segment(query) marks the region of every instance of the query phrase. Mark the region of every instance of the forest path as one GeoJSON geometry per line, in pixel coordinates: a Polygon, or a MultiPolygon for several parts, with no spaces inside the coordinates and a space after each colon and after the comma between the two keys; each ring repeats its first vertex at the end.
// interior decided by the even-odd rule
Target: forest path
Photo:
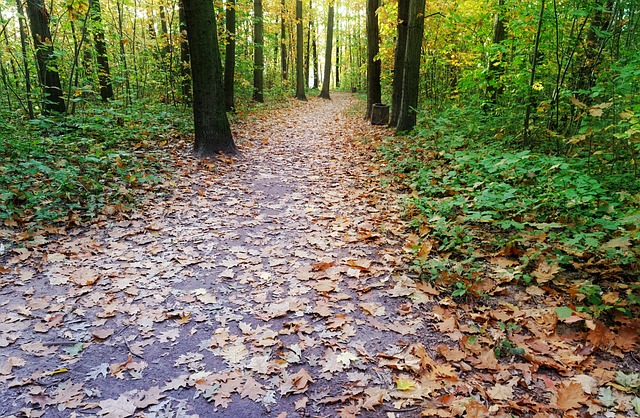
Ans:
{"type": "Polygon", "coordinates": [[[418,408],[402,408],[408,400],[427,396],[439,383],[434,380],[413,381],[403,374],[420,370],[432,361],[422,343],[430,337],[419,305],[431,299],[427,291],[395,271],[402,263],[402,242],[396,239],[404,228],[395,211],[395,197],[380,190],[380,177],[373,153],[356,138],[385,133],[346,111],[357,102],[348,94],[333,94],[333,101],[314,99],[268,114],[269,119],[234,126],[243,151],[239,157],[225,157],[213,164],[186,157],[177,164],[174,195],[151,203],[143,212],[122,215],[121,219],[105,221],[17,254],[12,263],[24,263],[15,275],[5,275],[0,314],[2,357],[0,363],[0,416],[20,415],[53,417],[75,415],[174,417],[199,417],[419,416],[418,408]]]}

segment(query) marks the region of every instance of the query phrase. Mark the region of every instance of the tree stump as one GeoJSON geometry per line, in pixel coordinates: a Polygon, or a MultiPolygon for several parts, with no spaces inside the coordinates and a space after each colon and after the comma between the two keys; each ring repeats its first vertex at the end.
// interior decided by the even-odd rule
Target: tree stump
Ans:
{"type": "Polygon", "coordinates": [[[389,106],[385,104],[380,103],[376,103],[372,105],[371,120],[371,125],[384,125],[388,124],[389,120],[389,106]]]}

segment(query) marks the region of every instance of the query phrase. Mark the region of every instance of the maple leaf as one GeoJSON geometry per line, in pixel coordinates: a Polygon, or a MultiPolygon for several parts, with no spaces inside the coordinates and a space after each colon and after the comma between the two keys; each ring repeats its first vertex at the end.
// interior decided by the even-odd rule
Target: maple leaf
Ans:
{"type": "Polygon", "coordinates": [[[407,379],[398,379],[396,382],[396,388],[401,391],[407,391],[412,389],[416,387],[415,382],[407,379]]]}
{"type": "Polygon", "coordinates": [[[556,404],[559,409],[566,411],[572,409],[580,408],[582,404],[586,404],[588,399],[584,392],[581,384],[574,382],[563,382],[558,386],[556,404]]]}

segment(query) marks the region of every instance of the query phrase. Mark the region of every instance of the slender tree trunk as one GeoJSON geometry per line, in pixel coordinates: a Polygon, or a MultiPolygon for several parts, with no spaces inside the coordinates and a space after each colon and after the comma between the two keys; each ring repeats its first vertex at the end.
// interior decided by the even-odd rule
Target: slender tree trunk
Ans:
{"type": "Polygon", "coordinates": [[[200,157],[214,156],[217,152],[235,153],[236,149],[224,105],[224,91],[222,67],[217,36],[216,21],[213,4],[210,0],[184,0],[184,5],[190,51],[193,87],[193,105],[195,136],[194,153],[200,157]]]}
{"type": "Polygon", "coordinates": [[[397,34],[394,58],[394,65],[392,87],[392,98],[390,122],[389,125],[393,127],[397,126],[402,100],[402,93],[404,74],[404,64],[406,48],[408,22],[409,6],[410,0],[398,0],[398,11],[397,34]]]}
{"type": "Polygon", "coordinates": [[[538,58],[538,52],[543,23],[545,4],[545,0],[541,0],[538,25],[534,44],[534,48],[532,56],[532,65],[530,79],[528,89],[524,123],[523,142],[524,147],[531,147],[530,128],[530,120],[531,110],[533,106],[533,87],[535,80],[538,58]]]}
{"type": "Polygon", "coordinates": [[[227,42],[225,48],[224,84],[225,94],[225,106],[227,111],[232,111],[235,107],[235,101],[234,86],[235,74],[236,26],[236,5],[235,0],[227,0],[226,5],[226,20],[225,22],[227,34],[227,42]]]}
{"type": "Polygon", "coordinates": [[[98,80],[100,88],[100,94],[103,101],[106,101],[114,97],[112,84],[104,32],[101,15],[101,8],[99,0],[89,0],[89,10],[92,22],[92,29],[96,53],[96,61],[98,69],[98,80]]]}
{"type": "Polygon", "coordinates": [[[314,73],[313,78],[313,88],[316,89],[319,87],[319,66],[317,50],[316,33],[315,25],[313,26],[312,41],[312,56],[314,73]]]}
{"type": "Polygon", "coordinates": [[[412,129],[416,123],[416,110],[418,102],[420,66],[420,61],[424,28],[425,0],[410,0],[407,38],[405,55],[405,59],[403,83],[403,94],[400,113],[398,118],[397,131],[407,131],[412,129]]]}
{"type": "Polygon", "coordinates": [[[379,28],[377,12],[380,0],[367,0],[367,8],[366,12],[367,18],[367,26],[366,30],[367,36],[367,106],[365,118],[370,119],[373,104],[381,102],[381,61],[375,57],[379,54],[379,28]]]}
{"type": "Polygon", "coordinates": [[[303,34],[302,11],[302,0],[296,0],[296,97],[298,100],[307,101],[305,92],[304,73],[303,34]]]}
{"type": "Polygon", "coordinates": [[[329,88],[330,90],[331,70],[331,58],[333,42],[334,18],[334,2],[330,0],[328,7],[327,34],[326,39],[325,60],[322,89],[320,95],[321,98],[330,99],[329,88]]]}
{"type": "MultiPolygon", "coordinates": [[[[495,50],[489,60],[488,66],[487,77],[488,76],[486,93],[488,102],[495,105],[497,103],[498,97],[504,92],[504,87],[500,79],[504,71],[502,61],[502,53],[495,50]]],[[[503,8],[506,0],[498,0],[498,9],[499,9],[494,17],[492,43],[496,48],[505,40],[506,34],[504,20],[504,15],[503,8]]]]}
{"type": "MultiPolygon", "coordinates": [[[[11,88],[9,83],[8,76],[4,63],[4,58],[2,52],[2,48],[0,48],[0,72],[2,80],[2,84],[4,85],[7,104],[8,108],[11,112],[13,107],[12,104],[10,92],[11,88]]],[[[2,31],[4,35],[7,47],[9,47],[9,41],[6,32],[6,26],[8,25],[8,21],[4,26],[2,31]]],[[[0,22],[3,22],[3,17],[0,11],[0,22]]]]}
{"type": "Polygon", "coordinates": [[[50,17],[43,0],[27,0],[27,13],[30,23],[31,31],[34,42],[38,67],[38,77],[44,93],[42,109],[42,113],[46,115],[52,112],[65,113],[66,109],[54,50],[49,27],[49,21],[50,17]]]}
{"type": "Polygon", "coordinates": [[[264,91],[264,60],[263,49],[264,45],[263,34],[263,15],[262,0],[254,0],[254,54],[253,87],[253,100],[262,103],[264,100],[263,89],[264,91]]]}
{"type": "Polygon", "coordinates": [[[122,0],[117,0],[118,23],[118,27],[120,50],[119,50],[125,81],[125,106],[131,103],[131,95],[129,75],[126,56],[124,35],[123,26],[122,0]]]}
{"type": "Polygon", "coordinates": [[[281,70],[281,80],[288,80],[287,56],[286,39],[286,26],[285,22],[286,10],[286,5],[285,0],[282,0],[281,3],[282,8],[280,18],[280,48],[281,70]]]}
{"type": "Polygon", "coordinates": [[[335,51],[336,55],[335,62],[335,88],[339,90],[340,84],[340,46],[338,37],[339,35],[339,22],[336,20],[334,29],[336,41],[335,42],[335,51]]]}
{"type": "Polygon", "coordinates": [[[305,60],[305,84],[307,87],[309,82],[310,76],[310,67],[311,39],[313,23],[313,19],[312,15],[313,11],[312,6],[312,0],[309,0],[309,18],[307,34],[307,38],[305,60]]]}
{"type": "Polygon", "coordinates": [[[25,89],[27,100],[27,106],[29,117],[30,119],[34,119],[35,115],[34,116],[33,104],[31,96],[32,87],[31,84],[31,79],[29,67],[27,59],[27,46],[25,22],[24,15],[25,15],[22,4],[22,0],[16,0],[16,4],[18,13],[18,20],[19,24],[22,59],[24,68],[25,82],[25,89]]]}
{"type": "MultiPolygon", "coordinates": [[[[187,34],[187,29],[185,17],[183,0],[179,0],[179,15],[180,37],[180,58],[181,64],[180,68],[181,80],[181,89],[183,101],[185,103],[191,103],[191,83],[190,60],[190,55],[187,34]]],[[[225,68],[225,86],[226,84],[226,66],[225,68]]],[[[227,89],[225,87],[225,93],[227,93],[227,89]]],[[[231,3],[234,0],[230,0],[231,3]]],[[[233,89],[231,94],[233,95],[233,89]]]]}

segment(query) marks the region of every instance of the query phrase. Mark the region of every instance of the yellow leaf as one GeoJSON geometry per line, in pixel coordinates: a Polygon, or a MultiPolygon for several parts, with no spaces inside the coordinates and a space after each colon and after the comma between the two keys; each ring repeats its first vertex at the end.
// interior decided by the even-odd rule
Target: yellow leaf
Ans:
{"type": "Polygon", "coordinates": [[[399,379],[396,383],[397,389],[401,391],[405,391],[413,389],[415,387],[415,383],[412,381],[403,379],[399,379]]]}

